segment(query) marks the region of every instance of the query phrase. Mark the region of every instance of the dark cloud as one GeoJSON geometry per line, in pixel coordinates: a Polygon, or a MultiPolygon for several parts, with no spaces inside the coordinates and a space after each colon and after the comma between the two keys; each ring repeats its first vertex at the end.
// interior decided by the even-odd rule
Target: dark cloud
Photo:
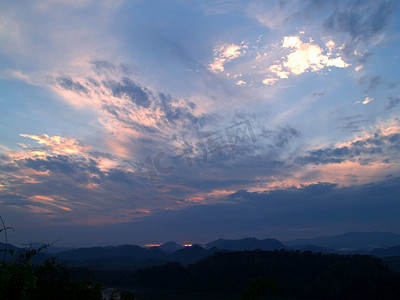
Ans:
{"type": "Polygon", "coordinates": [[[392,110],[394,108],[399,104],[400,104],[400,97],[397,97],[389,96],[385,106],[385,112],[388,111],[392,110]]]}
{"type": "Polygon", "coordinates": [[[361,125],[364,124],[368,123],[369,121],[368,119],[364,119],[362,118],[363,116],[359,114],[355,115],[353,115],[344,117],[337,119],[342,122],[343,122],[343,125],[337,127],[343,131],[357,132],[361,131],[361,125]]]}
{"type": "Polygon", "coordinates": [[[175,107],[171,105],[175,102],[170,95],[168,96],[162,93],[159,93],[160,107],[165,114],[167,120],[171,123],[181,122],[185,122],[184,126],[196,126],[197,128],[202,125],[200,121],[205,121],[204,120],[193,115],[191,111],[193,106],[193,102],[189,103],[187,107],[175,107]]]}
{"type": "Polygon", "coordinates": [[[72,91],[78,93],[85,94],[89,93],[88,92],[87,88],[80,83],[76,81],[74,81],[71,77],[67,76],[62,76],[64,77],[60,77],[56,78],[56,82],[58,85],[59,86],[66,90],[72,91]]]}
{"type": "Polygon", "coordinates": [[[60,172],[66,174],[71,174],[74,170],[74,164],[68,156],[60,155],[55,156],[50,156],[45,159],[33,159],[29,158],[23,161],[19,161],[19,164],[23,164],[25,168],[26,167],[38,171],[47,171],[47,170],[55,172],[60,172]]]}
{"type": "Polygon", "coordinates": [[[278,127],[274,129],[263,129],[262,131],[257,138],[261,140],[268,145],[269,148],[282,148],[288,145],[293,139],[301,137],[301,133],[296,129],[288,125],[284,127],[278,127]]]}
{"type": "Polygon", "coordinates": [[[300,165],[313,164],[320,165],[318,164],[341,163],[347,161],[358,161],[362,163],[367,163],[369,162],[383,159],[385,155],[390,155],[392,151],[399,148],[400,144],[400,134],[383,135],[379,133],[375,133],[372,137],[362,140],[358,140],[353,142],[348,146],[319,149],[311,150],[304,156],[296,158],[295,162],[300,165]]]}
{"type": "Polygon", "coordinates": [[[115,72],[116,70],[116,69],[115,65],[107,61],[103,60],[94,60],[96,61],[91,61],[93,68],[96,72],[98,74],[102,74],[106,72],[115,72]]]}
{"type": "Polygon", "coordinates": [[[120,108],[114,105],[108,104],[102,104],[101,109],[105,110],[109,114],[116,118],[117,119],[121,121],[122,121],[122,118],[120,116],[120,108]]]}
{"type": "Polygon", "coordinates": [[[383,81],[381,77],[382,76],[372,76],[374,77],[370,78],[369,83],[369,87],[368,85],[369,90],[373,90],[372,91],[376,90],[377,87],[383,83],[383,81]]]}
{"type": "Polygon", "coordinates": [[[352,115],[344,117],[339,118],[339,120],[348,121],[356,120],[357,119],[362,117],[362,115],[360,114],[356,114],[358,115],[352,115]]]}
{"type": "Polygon", "coordinates": [[[324,91],[320,92],[316,92],[311,95],[314,97],[322,97],[328,94],[328,93],[327,91],[324,91]]]}
{"type": "Polygon", "coordinates": [[[394,89],[398,87],[399,86],[399,82],[390,82],[388,85],[388,86],[390,89],[394,89]]]}
{"type": "Polygon", "coordinates": [[[197,205],[178,210],[164,210],[137,220],[131,223],[117,224],[99,227],[96,231],[92,229],[89,235],[86,228],[76,236],[83,238],[84,236],[99,237],[106,235],[112,236],[117,243],[126,240],[126,236],[134,236],[134,242],[146,244],[150,241],[161,241],[174,240],[178,242],[193,241],[204,242],[219,238],[236,238],[254,236],[261,238],[274,237],[281,239],[289,237],[307,234],[311,236],[318,234],[334,234],[358,230],[361,225],[364,230],[398,231],[400,224],[399,218],[400,210],[398,203],[398,196],[400,192],[400,178],[389,178],[384,182],[359,186],[341,187],[331,183],[320,183],[298,188],[294,187],[279,190],[253,193],[242,190],[228,196],[229,202],[206,205],[197,205]],[[380,222],[377,228],[376,221],[380,222]]]}
{"type": "Polygon", "coordinates": [[[379,86],[383,84],[384,81],[382,80],[381,76],[364,76],[360,78],[359,83],[361,85],[367,85],[367,90],[370,91],[375,91],[379,86]]]}
{"type": "Polygon", "coordinates": [[[220,122],[222,116],[217,116],[213,113],[207,114],[203,113],[199,114],[195,112],[197,105],[193,101],[174,98],[161,92],[153,91],[129,78],[128,76],[115,80],[116,75],[123,73],[129,76],[130,72],[129,66],[123,65],[116,65],[108,61],[103,60],[91,61],[92,66],[96,73],[100,74],[106,78],[101,81],[89,77],[82,83],[66,76],[57,78],[57,84],[63,88],[78,93],[84,93],[88,94],[89,89],[93,90],[93,94],[100,97],[107,94],[104,89],[108,91],[115,97],[129,101],[122,101],[115,103],[106,99],[99,99],[102,103],[100,108],[104,111],[108,118],[114,119],[120,122],[122,127],[129,128],[133,128],[140,132],[148,134],[144,139],[161,139],[165,142],[170,141],[176,141],[183,138],[194,137],[203,127],[220,122]],[[136,111],[142,108],[147,108],[146,114],[157,122],[153,125],[144,125],[131,116],[136,115],[136,111]]]}
{"type": "Polygon", "coordinates": [[[274,136],[274,141],[276,146],[280,148],[284,147],[285,146],[289,143],[290,140],[300,137],[300,132],[297,130],[291,127],[287,126],[288,127],[280,128],[279,128],[277,132],[274,136]]]}
{"type": "Polygon", "coordinates": [[[134,175],[130,172],[129,172],[119,169],[112,169],[108,170],[106,178],[109,180],[120,183],[132,185],[135,184],[135,178],[132,176],[130,175],[134,175]]]}
{"type": "MultiPolygon", "coordinates": [[[[36,159],[32,159],[30,158],[18,161],[18,165],[21,167],[20,171],[24,171],[22,168],[28,168],[42,172],[49,171],[51,176],[59,179],[68,177],[69,181],[77,184],[88,183],[105,183],[110,182],[122,184],[132,187],[139,178],[131,172],[121,168],[111,168],[106,171],[102,171],[99,167],[97,162],[92,159],[75,158],[74,156],[59,155],[55,156],[48,156],[44,158],[36,159]]],[[[105,153],[96,153],[95,157],[101,157],[112,158],[112,155],[105,153]]],[[[44,177],[40,179],[43,181],[44,177]]]]}
{"type": "Polygon", "coordinates": [[[110,80],[103,83],[103,84],[110,89],[114,97],[126,97],[139,106],[147,108],[151,105],[150,92],[146,89],[141,87],[130,79],[126,77],[123,77],[120,82],[110,80]]]}
{"type": "Polygon", "coordinates": [[[354,43],[374,41],[378,35],[385,30],[392,16],[398,1],[394,0],[390,0],[386,1],[346,1],[341,3],[342,5],[337,7],[333,13],[325,20],[324,25],[325,29],[332,32],[342,32],[348,34],[351,39],[354,43]]]}

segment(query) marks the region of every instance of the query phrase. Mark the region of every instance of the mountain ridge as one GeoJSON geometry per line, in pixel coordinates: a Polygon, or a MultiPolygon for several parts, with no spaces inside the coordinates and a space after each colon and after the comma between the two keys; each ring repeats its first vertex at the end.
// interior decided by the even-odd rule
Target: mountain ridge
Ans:
{"type": "MultiPolygon", "coordinates": [[[[196,261],[218,252],[233,251],[256,250],[256,249],[269,251],[282,249],[326,253],[351,254],[369,254],[377,257],[394,256],[400,255],[400,235],[394,233],[380,232],[350,232],[342,235],[327,237],[319,237],[311,239],[299,239],[286,242],[282,242],[273,238],[259,239],[252,237],[237,239],[225,239],[221,238],[202,245],[196,244],[189,247],[170,241],[157,246],[145,247],[128,244],[115,246],[95,247],[77,248],[55,253],[40,253],[49,257],[53,256],[64,261],[71,261],[77,263],[82,262],[100,264],[106,263],[111,264],[123,265],[127,264],[140,266],[143,262],[157,264],[158,262],[177,261],[186,264],[196,262],[196,261]],[[374,248],[368,248],[368,246],[374,243],[376,244],[374,248]],[[353,249],[351,246],[356,246],[358,245],[362,247],[353,249]]],[[[8,248],[13,250],[24,249],[8,245],[8,248]]],[[[0,243],[0,249],[4,248],[4,243],[0,243]]]]}

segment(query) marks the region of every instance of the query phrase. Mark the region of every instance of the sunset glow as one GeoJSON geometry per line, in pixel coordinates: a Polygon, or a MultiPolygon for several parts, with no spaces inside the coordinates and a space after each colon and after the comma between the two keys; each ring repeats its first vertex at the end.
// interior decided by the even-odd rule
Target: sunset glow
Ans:
{"type": "Polygon", "coordinates": [[[33,241],[60,241],[61,246],[136,244],[154,247],[171,240],[186,247],[212,239],[254,237],[276,237],[287,239],[356,231],[386,231],[400,233],[400,71],[399,1],[301,0],[277,1],[158,1],[87,1],[20,1],[0,2],[0,213],[7,225],[16,229],[9,236],[17,245],[33,241]]]}

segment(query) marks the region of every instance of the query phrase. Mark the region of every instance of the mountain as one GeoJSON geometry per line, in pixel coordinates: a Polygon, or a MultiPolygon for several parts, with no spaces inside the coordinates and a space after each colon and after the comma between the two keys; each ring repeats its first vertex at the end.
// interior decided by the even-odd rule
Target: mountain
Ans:
{"type": "MultiPolygon", "coordinates": [[[[20,248],[8,243],[7,245],[1,242],[0,243],[0,260],[1,262],[4,258],[6,262],[8,262],[15,261],[19,259],[21,254],[22,256],[26,254],[30,248],[26,247],[24,248],[20,248]],[[11,250],[12,254],[9,251],[11,250]],[[3,251],[6,250],[7,248],[7,251],[3,251]]],[[[31,257],[31,261],[35,263],[42,263],[49,259],[47,255],[42,252],[37,253],[31,257]]]]}
{"type": "Polygon", "coordinates": [[[229,250],[233,251],[252,250],[258,249],[262,250],[266,250],[285,249],[286,247],[279,241],[275,239],[265,239],[261,240],[254,238],[246,238],[238,240],[232,240],[220,239],[210,242],[206,244],[206,248],[211,248],[215,247],[221,249],[229,250]]]}
{"type": "Polygon", "coordinates": [[[309,239],[298,239],[290,241],[283,242],[286,246],[303,245],[311,245],[339,250],[366,250],[370,251],[375,248],[386,248],[394,246],[400,245],[400,235],[398,234],[386,232],[351,232],[345,234],[327,237],[320,237],[309,239]]]}
{"type": "Polygon", "coordinates": [[[157,248],[167,253],[172,253],[183,248],[184,247],[174,242],[170,241],[165,243],[157,247],[153,247],[156,248],[157,248]]]}
{"type": "Polygon", "coordinates": [[[199,245],[194,245],[190,247],[185,247],[169,255],[168,259],[171,261],[176,261],[185,264],[192,263],[199,260],[203,259],[214,254],[218,252],[224,252],[219,249],[214,247],[210,249],[205,249],[199,245]]]}
{"type": "Polygon", "coordinates": [[[390,247],[385,249],[383,248],[379,248],[373,249],[370,253],[371,255],[379,257],[385,257],[400,256],[400,245],[398,246],[390,247]]]}
{"type": "Polygon", "coordinates": [[[63,260],[82,261],[92,261],[111,260],[109,259],[118,260],[123,260],[130,259],[139,261],[149,259],[160,258],[164,258],[164,254],[161,250],[157,249],[149,249],[143,248],[139,246],[133,245],[122,245],[113,247],[112,246],[104,247],[97,247],[83,248],[75,249],[58,253],[56,257],[63,260]]]}
{"type": "Polygon", "coordinates": [[[334,249],[323,247],[316,246],[312,245],[296,245],[288,247],[291,250],[298,250],[302,252],[309,251],[310,251],[314,253],[322,253],[326,254],[333,253],[339,253],[339,251],[334,249]]]}
{"type": "MultiPolygon", "coordinates": [[[[51,254],[55,254],[66,251],[74,249],[73,247],[61,247],[55,246],[52,244],[47,248],[42,250],[42,253],[51,254]]],[[[37,249],[45,245],[44,243],[36,242],[32,242],[28,244],[22,244],[22,246],[29,248],[33,248],[37,249]]]]}
{"type": "Polygon", "coordinates": [[[8,262],[11,261],[15,260],[18,256],[19,251],[21,251],[21,249],[10,244],[7,244],[0,242],[0,262],[4,260],[8,262]],[[11,255],[9,252],[10,250],[15,254],[11,255]]]}
{"type": "Polygon", "coordinates": [[[13,245],[8,243],[9,244],[7,244],[0,242],[0,250],[1,251],[0,253],[3,254],[3,250],[8,250],[17,251],[21,249],[13,245]]]}
{"type": "Polygon", "coordinates": [[[168,252],[173,248],[178,248],[178,250],[170,253],[162,250],[162,246],[146,248],[143,248],[139,246],[127,245],[112,247],[101,247],[81,248],[58,253],[57,258],[62,260],[83,263],[98,263],[105,264],[132,265],[132,263],[136,263],[137,267],[143,265],[143,262],[158,264],[161,262],[174,261],[186,264],[205,258],[217,252],[221,252],[221,249],[214,248],[210,249],[205,249],[198,245],[194,245],[190,247],[183,247],[171,242],[166,245],[168,252]]]}

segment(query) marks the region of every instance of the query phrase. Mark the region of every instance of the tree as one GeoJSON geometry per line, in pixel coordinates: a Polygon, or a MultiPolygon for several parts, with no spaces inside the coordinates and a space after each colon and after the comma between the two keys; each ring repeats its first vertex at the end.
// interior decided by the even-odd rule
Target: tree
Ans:
{"type": "Polygon", "coordinates": [[[266,289],[273,290],[271,291],[277,292],[278,290],[278,285],[276,281],[276,280],[267,277],[263,277],[260,276],[253,278],[248,287],[246,288],[242,297],[242,300],[257,300],[264,291],[266,289]]]}
{"type": "MultiPolygon", "coordinates": [[[[7,234],[5,248],[0,251],[5,253],[2,261],[0,265],[0,299],[37,300],[47,299],[72,300],[104,300],[102,293],[103,288],[101,284],[92,282],[87,278],[77,281],[72,280],[69,272],[66,267],[58,263],[53,259],[46,261],[43,265],[33,266],[31,258],[38,253],[51,246],[53,244],[46,244],[37,249],[30,248],[20,252],[17,258],[10,262],[6,262],[5,255],[9,253],[14,256],[13,250],[7,250],[7,234]]],[[[3,219],[0,217],[3,227],[0,232],[6,232],[11,228],[5,226],[3,219]]],[[[124,296],[126,300],[135,299],[124,296]]]]}

